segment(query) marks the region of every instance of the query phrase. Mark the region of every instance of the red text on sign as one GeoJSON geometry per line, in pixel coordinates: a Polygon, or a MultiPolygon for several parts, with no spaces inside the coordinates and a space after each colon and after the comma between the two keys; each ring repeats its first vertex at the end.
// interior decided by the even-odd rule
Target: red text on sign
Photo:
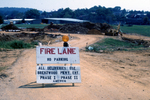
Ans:
{"type": "Polygon", "coordinates": [[[41,55],[44,51],[45,54],[56,54],[54,52],[55,48],[40,48],[40,53],[41,55]]]}
{"type": "Polygon", "coordinates": [[[58,49],[58,54],[77,54],[75,52],[75,48],[64,48],[62,53],[61,51],[60,53],[59,47],[58,49]]]}

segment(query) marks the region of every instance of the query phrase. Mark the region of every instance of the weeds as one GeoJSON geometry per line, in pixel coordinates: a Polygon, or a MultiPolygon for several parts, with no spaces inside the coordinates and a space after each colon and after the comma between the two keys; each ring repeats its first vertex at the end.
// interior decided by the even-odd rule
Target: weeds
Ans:
{"type": "MultiPolygon", "coordinates": [[[[120,27],[120,28],[123,32],[124,33],[125,33],[136,34],[134,33],[145,36],[149,36],[150,38],[150,25],[134,25],[130,27],[126,25],[120,27]]],[[[118,27],[114,26],[112,27],[116,28],[118,27]]]]}
{"type": "Polygon", "coordinates": [[[18,40],[15,40],[11,41],[0,41],[0,48],[11,49],[19,49],[26,48],[30,48],[34,47],[34,44],[25,43],[25,42],[18,40]]]}
{"type": "Polygon", "coordinates": [[[103,39],[103,40],[96,43],[90,46],[94,48],[91,50],[88,49],[88,47],[86,47],[86,51],[89,51],[100,52],[100,50],[102,50],[106,52],[109,51],[119,51],[117,50],[122,51],[130,51],[143,49],[145,47],[142,45],[138,45],[130,42],[124,41],[119,40],[110,38],[107,38],[103,39]]]}
{"type": "Polygon", "coordinates": [[[33,45],[38,45],[38,42],[34,41],[30,43],[33,45]]]}
{"type": "Polygon", "coordinates": [[[0,72],[8,67],[6,66],[4,67],[0,67],[0,72]]]}

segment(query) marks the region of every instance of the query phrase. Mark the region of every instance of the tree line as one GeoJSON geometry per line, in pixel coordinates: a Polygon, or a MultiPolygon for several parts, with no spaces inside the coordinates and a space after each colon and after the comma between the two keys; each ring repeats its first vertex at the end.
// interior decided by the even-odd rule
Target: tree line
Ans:
{"type": "Polygon", "coordinates": [[[32,18],[36,19],[49,18],[75,18],[83,20],[87,20],[91,22],[98,23],[105,23],[114,24],[119,22],[124,23],[129,23],[137,24],[137,22],[141,22],[138,24],[145,24],[149,25],[150,23],[150,12],[146,11],[138,11],[134,10],[128,11],[125,9],[122,10],[120,6],[117,6],[113,8],[108,8],[100,6],[95,6],[88,9],[87,8],[83,9],[79,9],[73,10],[69,8],[64,8],[66,9],[61,8],[55,11],[48,12],[44,11],[43,12],[39,10],[36,9],[18,8],[18,11],[17,8],[12,8],[14,9],[9,10],[9,8],[3,9],[5,8],[0,8],[0,23],[4,22],[3,21],[3,19],[19,19],[32,18]],[[136,21],[139,20],[141,21],[136,21]]]}

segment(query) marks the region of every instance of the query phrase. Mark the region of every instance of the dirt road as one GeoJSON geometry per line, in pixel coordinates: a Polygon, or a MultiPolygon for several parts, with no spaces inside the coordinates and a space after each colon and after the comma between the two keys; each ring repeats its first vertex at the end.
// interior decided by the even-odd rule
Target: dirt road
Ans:
{"type": "MultiPolygon", "coordinates": [[[[72,84],[45,84],[45,86],[43,89],[41,84],[36,84],[36,77],[35,73],[36,67],[36,49],[27,49],[29,50],[24,50],[20,56],[17,60],[6,72],[10,76],[4,79],[0,79],[0,100],[150,100],[150,66],[149,68],[150,62],[150,55],[147,51],[145,54],[131,52],[125,53],[127,52],[117,52],[112,54],[96,53],[91,53],[80,50],[80,57],[81,77],[82,83],[76,84],[73,88],[72,84]],[[146,54],[148,56],[142,56],[146,54]]],[[[73,47],[78,47],[82,50],[87,44],[91,44],[101,39],[105,36],[91,35],[83,35],[71,34],[71,36],[79,37],[69,41],[70,45],[73,47]]],[[[55,47],[62,46],[62,42],[49,45],[55,47]]]]}

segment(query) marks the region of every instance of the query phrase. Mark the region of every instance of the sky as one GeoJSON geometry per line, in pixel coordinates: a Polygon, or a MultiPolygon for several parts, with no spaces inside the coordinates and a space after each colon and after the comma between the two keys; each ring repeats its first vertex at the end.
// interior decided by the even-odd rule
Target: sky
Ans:
{"type": "Polygon", "coordinates": [[[107,9],[109,7],[114,8],[115,6],[119,6],[123,9],[125,8],[127,10],[131,10],[150,11],[150,0],[0,0],[0,7],[18,7],[29,8],[33,8],[39,10],[50,12],[51,11],[57,10],[61,8],[66,8],[68,7],[73,10],[84,8],[90,8],[94,6],[99,6],[99,5],[103,7],[104,5],[107,9]]]}

